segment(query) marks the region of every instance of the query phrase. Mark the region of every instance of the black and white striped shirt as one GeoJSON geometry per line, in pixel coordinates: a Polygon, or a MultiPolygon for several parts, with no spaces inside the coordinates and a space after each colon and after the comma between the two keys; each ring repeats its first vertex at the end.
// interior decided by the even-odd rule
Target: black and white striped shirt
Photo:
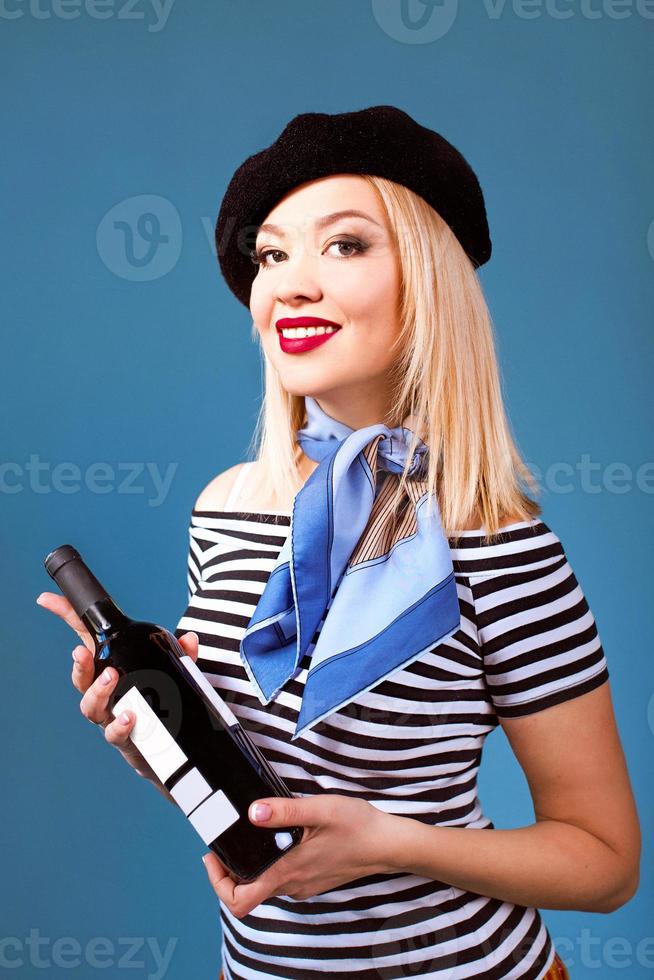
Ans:
{"type": "MultiPolygon", "coordinates": [[[[192,510],[188,564],[188,604],[175,635],[194,630],[200,638],[198,665],[296,796],[332,792],[362,798],[385,811],[441,826],[494,828],[492,821],[482,812],[477,793],[477,776],[484,740],[502,718],[528,714],[588,692],[608,680],[607,663],[592,614],[558,538],[540,518],[508,525],[488,545],[476,531],[467,531],[451,550],[461,610],[461,630],[326,718],[291,744],[313,645],[308,650],[299,672],[266,707],[261,705],[240,662],[239,643],[290,527],[290,513],[192,510]]],[[[315,980],[326,973],[347,980],[391,980],[401,978],[513,980],[542,978],[554,959],[553,943],[537,909],[497,900],[413,874],[395,873],[364,877],[306,900],[273,896],[239,920],[220,902],[225,980],[315,980]]]]}

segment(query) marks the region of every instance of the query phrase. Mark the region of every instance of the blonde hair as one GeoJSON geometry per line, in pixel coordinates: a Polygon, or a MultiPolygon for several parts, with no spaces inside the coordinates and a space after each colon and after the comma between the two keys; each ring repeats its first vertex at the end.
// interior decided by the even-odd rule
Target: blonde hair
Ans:
{"type": "MultiPolygon", "coordinates": [[[[397,253],[401,274],[400,329],[396,344],[398,355],[391,384],[393,408],[383,422],[390,427],[398,426],[410,415],[425,422],[415,428],[404,471],[399,476],[392,503],[394,515],[401,511],[407,475],[419,433],[429,448],[426,487],[437,500],[444,532],[455,540],[474,514],[480,515],[487,537],[497,533],[507,517],[514,521],[531,520],[542,512],[539,504],[529,496],[525,487],[537,496],[541,489],[520,455],[505,410],[491,318],[474,266],[447,224],[426,201],[406,187],[385,178],[365,174],[383,204],[397,253]]],[[[262,348],[254,322],[251,337],[258,342],[263,362],[263,399],[247,456],[258,461],[253,476],[254,492],[283,502],[296,494],[304,482],[299,468],[304,455],[294,435],[306,422],[304,398],[287,392],[262,348]]]]}

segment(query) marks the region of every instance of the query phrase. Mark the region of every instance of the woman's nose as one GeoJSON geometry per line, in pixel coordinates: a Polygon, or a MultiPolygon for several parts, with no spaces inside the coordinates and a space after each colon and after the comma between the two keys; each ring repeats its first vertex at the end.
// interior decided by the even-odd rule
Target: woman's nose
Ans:
{"type": "Polygon", "coordinates": [[[291,302],[295,299],[319,299],[322,295],[322,289],[319,279],[314,258],[304,252],[301,254],[297,254],[291,259],[284,261],[285,268],[279,271],[275,284],[276,298],[284,302],[291,302]]]}

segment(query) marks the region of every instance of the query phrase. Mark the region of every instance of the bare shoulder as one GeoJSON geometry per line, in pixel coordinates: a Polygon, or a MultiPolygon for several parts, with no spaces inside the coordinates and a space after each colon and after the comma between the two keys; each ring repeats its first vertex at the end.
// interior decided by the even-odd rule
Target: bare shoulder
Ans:
{"type": "Polygon", "coordinates": [[[222,510],[240,470],[247,464],[243,463],[238,463],[215,476],[202,490],[195,503],[195,510],[222,510]]]}

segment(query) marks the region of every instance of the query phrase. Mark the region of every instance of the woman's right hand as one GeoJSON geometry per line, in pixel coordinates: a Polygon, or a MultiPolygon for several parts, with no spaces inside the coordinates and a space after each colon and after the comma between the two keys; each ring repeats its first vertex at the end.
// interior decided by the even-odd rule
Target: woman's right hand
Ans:
{"type": "MultiPolygon", "coordinates": [[[[109,667],[94,681],[94,643],[92,637],[66,597],[57,593],[44,592],[37,599],[37,603],[62,618],[83,642],[72,650],[73,664],[71,679],[74,687],[83,695],[80,702],[80,712],[91,722],[103,728],[106,740],[120,751],[121,755],[137,773],[155,784],[162,794],[172,801],[172,798],[145,759],[131,741],[130,736],[136,720],[135,714],[129,710],[115,718],[107,705],[115,688],[119,675],[117,669],[109,667]]],[[[198,654],[198,635],[189,631],[177,639],[184,651],[196,662],[198,654]]]]}

